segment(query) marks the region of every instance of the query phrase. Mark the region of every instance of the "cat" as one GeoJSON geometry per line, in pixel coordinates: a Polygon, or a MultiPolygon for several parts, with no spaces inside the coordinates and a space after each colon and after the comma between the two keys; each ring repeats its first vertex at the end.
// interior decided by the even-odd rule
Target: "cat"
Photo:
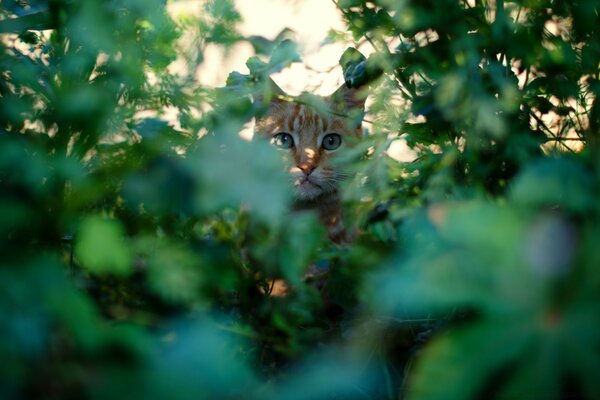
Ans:
{"type": "Polygon", "coordinates": [[[313,210],[317,212],[319,219],[326,229],[329,239],[335,243],[341,244],[349,242],[351,237],[344,225],[338,184],[345,176],[343,172],[336,169],[332,163],[335,156],[349,148],[354,139],[360,138],[363,134],[360,118],[364,111],[365,100],[360,91],[344,84],[330,96],[322,97],[313,96],[322,107],[311,106],[300,97],[295,98],[288,95],[270,79],[267,96],[259,95],[255,100],[262,102],[270,97],[266,114],[256,119],[255,134],[266,135],[274,146],[287,153],[290,164],[289,172],[294,188],[294,210],[313,210]],[[359,122],[349,116],[358,116],[359,122]]]}

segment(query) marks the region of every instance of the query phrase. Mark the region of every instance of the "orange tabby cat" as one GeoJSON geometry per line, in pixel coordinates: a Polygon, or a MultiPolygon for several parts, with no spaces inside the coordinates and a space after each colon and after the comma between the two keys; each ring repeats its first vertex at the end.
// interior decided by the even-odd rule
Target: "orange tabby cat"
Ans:
{"type": "Polygon", "coordinates": [[[338,152],[342,152],[351,144],[351,139],[363,136],[360,122],[352,122],[346,115],[356,115],[362,113],[364,106],[364,99],[359,98],[356,89],[349,88],[344,85],[329,97],[321,97],[319,102],[326,106],[317,108],[299,102],[299,98],[293,98],[285,94],[275,83],[271,81],[272,98],[267,113],[256,121],[255,132],[268,136],[273,144],[280,149],[289,153],[291,179],[295,188],[295,210],[316,210],[321,221],[327,229],[329,238],[337,244],[350,240],[343,224],[338,184],[344,176],[343,172],[336,170],[332,164],[332,160],[338,152]]]}

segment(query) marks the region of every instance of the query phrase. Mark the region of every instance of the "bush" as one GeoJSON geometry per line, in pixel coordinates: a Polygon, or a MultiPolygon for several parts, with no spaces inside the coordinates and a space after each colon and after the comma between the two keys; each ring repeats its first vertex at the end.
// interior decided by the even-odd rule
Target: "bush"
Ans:
{"type": "Polygon", "coordinates": [[[314,216],[288,213],[291,197],[281,162],[266,142],[241,140],[238,132],[265,109],[250,100],[271,74],[300,59],[287,30],[275,40],[240,35],[235,28],[240,19],[232,1],[208,1],[201,18],[169,19],[163,1],[6,1],[1,9],[0,90],[0,328],[0,397],[5,398],[172,398],[381,398],[440,399],[477,398],[599,398],[600,359],[599,180],[600,9],[595,1],[336,1],[354,41],[340,59],[347,85],[369,88],[368,135],[343,161],[354,177],[343,184],[344,206],[360,233],[351,246],[332,245],[314,216]],[[249,74],[232,73],[225,88],[200,87],[192,77],[208,44],[227,48],[243,40],[253,45],[256,55],[248,60],[249,74]],[[326,298],[304,277],[310,265],[329,270],[326,298]],[[413,162],[398,162],[386,155],[391,142],[403,139],[416,155],[413,162]],[[294,289],[285,297],[270,296],[273,280],[282,278],[294,289]],[[182,51],[178,40],[183,31],[193,35],[196,51],[182,51]],[[190,74],[173,77],[167,68],[179,56],[190,74]],[[354,47],[367,42],[375,51],[366,59],[354,47]]]}

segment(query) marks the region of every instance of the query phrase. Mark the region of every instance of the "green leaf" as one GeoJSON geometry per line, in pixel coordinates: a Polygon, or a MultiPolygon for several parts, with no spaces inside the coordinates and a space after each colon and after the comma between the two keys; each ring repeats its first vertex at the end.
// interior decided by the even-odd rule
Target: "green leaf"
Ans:
{"type": "Polygon", "coordinates": [[[196,176],[201,184],[197,189],[194,197],[198,210],[202,212],[213,212],[226,207],[245,207],[255,216],[276,226],[284,222],[283,215],[287,212],[292,190],[282,160],[282,153],[264,140],[257,138],[252,141],[247,141],[224,130],[220,133],[201,139],[197,151],[187,157],[187,166],[190,172],[196,176]]]}
{"type": "Polygon", "coordinates": [[[241,347],[234,336],[223,330],[216,329],[214,322],[198,320],[186,323],[182,322],[172,325],[167,332],[172,338],[161,352],[156,352],[154,362],[156,377],[164,384],[162,396],[153,397],[158,399],[172,396],[172,394],[177,393],[176,399],[212,398],[239,398],[251,395],[255,384],[255,376],[238,352],[241,347]],[[190,396],[190,392],[196,396],[190,396]]]}
{"type": "Polygon", "coordinates": [[[350,47],[344,51],[338,62],[342,68],[345,82],[349,88],[359,88],[371,82],[380,77],[383,71],[378,61],[382,58],[375,54],[366,59],[357,49],[350,47]]]}
{"type": "Polygon", "coordinates": [[[86,218],[81,222],[79,231],[77,237],[75,252],[82,265],[91,272],[99,274],[104,274],[127,275],[131,272],[132,266],[132,254],[130,249],[125,242],[123,227],[119,221],[106,219],[100,216],[91,216],[86,218]]]}
{"type": "Polygon", "coordinates": [[[540,337],[536,344],[526,351],[525,350],[516,364],[513,371],[507,382],[500,384],[500,393],[498,398],[507,400],[523,398],[542,398],[550,400],[561,398],[561,375],[563,367],[563,358],[560,353],[562,349],[558,346],[557,337],[540,337]]]}
{"type": "Polygon", "coordinates": [[[29,30],[44,30],[51,29],[54,27],[52,22],[50,10],[46,10],[14,18],[10,18],[0,21],[0,33],[6,33],[15,32],[20,33],[29,30]]]}
{"type": "Polygon", "coordinates": [[[356,7],[362,5],[363,2],[360,0],[339,0],[338,4],[336,5],[340,8],[345,8],[356,7]]]}
{"type": "Polygon", "coordinates": [[[234,71],[229,74],[227,79],[226,81],[226,85],[232,87],[247,87],[252,81],[249,75],[243,74],[236,71],[234,71]]]}
{"type": "Polygon", "coordinates": [[[474,201],[453,204],[434,206],[429,209],[429,214],[440,231],[442,237],[451,243],[461,246],[468,246],[481,253],[489,252],[501,257],[498,262],[505,259],[512,263],[518,261],[519,257],[514,251],[522,241],[524,231],[523,216],[515,210],[508,207],[502,207],[482,202],[474,201]],[[493,225],[493,230],[486,229],[493,225]]]}
{"type": "Polygon", "coordinates": [[[562,315],[558,315],[558,322],[562,324],[561,338],[565,354],[563,358],[566,372],[577,377],[578,384],[589,399],[600,398],[600,388],[598,384],[600,380],[600,342],[598,334],[600,330],[600,318],[597,308],[597,303],[587,300],[587,295],[585,300],[576,302],[562,315]]]}
{"type": "Polygon", "coordinates": [[[289,39],[284,39],[274,49],[269,62],[269,67],[270,73],[278,72],[287,67],[291,64],[295,62],[302,62],[298,52],[297,44],[293,41],[289,39]]]}
{"type": "Polygon", "coordinates": [[[63,290],[59,293],[53,293],[49,301],[51,307],[53,312],[63,328],[67,330],[72,338],[83,351],[92,353],[98,350],[103,345],[104,335],[103,325],[90,298],[75,290],[70,287],[63,290]],[[64,306],[68,303],[68,307],[64,306]]]}
{"type": "Polygon", "coordinates": [[[374,369],[364,357],[358,354],[345,353],[341,351],[321,350],[305,360],[290,374],[274,388],[274,398],[294,400],[335,399],[368,399],[380,397],[371,397],[375,392],[375,376],[374,369]]]}
{"type": "Polygon", "coordinates": [[[531,207],[557,207],[577,213],[586,214],[596,201],[592,196],[594,185],[590,175],[582,165],[574,160],[564,157],[558,158],[549,158],[537,160],[529,165],[520,175],[516,177],[510,191],[510,197],[515,203],[531,207]]]}
{"type": "Polygon", "coordinates": [[[526,309],[535,309],[546,300],[548,280],[540,279],[539,273],[528,265],[525,256],[528,244],[527,237],[529,219],[509,208],[476,202],[440,205],[430,206],[425,215],[420,215],[401,232],[404,237],[419,237],[419,241],[407,242],[408,249],[415,249],[407,253],[398,252],[396,257],[389,262],[389,269],[375,276],[374,289],[372,297],[376,305],[398,315],[405,311],[423,314],[443,311],[447,312],[461,306],[479,310],[487,315],[500,315],[526,309]]]}
{"type": "Polygon", "coordinates": [[[192,252],[180,242],[150,237],[143,237],[138,239],[135,245],[137,251],[144,259],[148,266],[148,282],[151,290],[169,302],[180,303],[191,303],[200,299],[199,292],[204,279],[200,256],[192,252]]]}
{"type": "Polygon", "coordinates": [[[438,137],[439,133],[436,130],[432,129],[430,124],[426,123],[412,123],[406,122],[403,126],[403,131],[408,134],[407,142],[410,147],[414,147],[418,144],[422,144],[429,145],[434,143],[440,138],[438,137]]]}
{"type": "Polygon", "coordinates": [[[258,57],[256,56],[251,56],[246,62],[246,66],[247,66],[249,70],[251,75],[260,76],[267,74],[268,76],[268,65],[258,57]]]}
{"type": "Polygon", "coordinates": [[[352,47],[348,47],[344,52],[340,58],[339,63],[343,70],[344,74],[345,74],[348,68],[360,63],[366,61],[366,57],[356,49],[352,47]]]}
{"type": "Polygon", "coordinates": [[[246,38],[246,39],[253,47],[256,54],[261,54],[265,55],[271,53],[274,46],[274,42],[262,36],[258,35],[253,35],[246,38]]]}
{"type": "Polygon", "coordinates": [[[445,400],[472,399],[485,392],[486,385],[495,383],[489,379],[518,359],[535,338],[532,324],[527,318],[485,319],[469,325],[454,329],[436,338],[424,348],[410,377],[407,399],[412,400],[445,400]]]}

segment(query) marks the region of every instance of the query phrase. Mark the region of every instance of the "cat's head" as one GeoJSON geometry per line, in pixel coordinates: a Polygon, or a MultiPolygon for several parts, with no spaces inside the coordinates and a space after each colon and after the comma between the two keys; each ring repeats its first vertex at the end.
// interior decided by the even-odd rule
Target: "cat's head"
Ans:
{"type": "Polygon", "coordinates": [[[290,164],[289,172],[295,189],[296,200],[315,200],[322,196],[337,191],[338,183],[343,177],[343,173],[335,169],[331,161],[336,155],[348,148],[352,141],[362,135],[361,123],[347,115],[360,115],[364,108],[364,99],[360,98],[356,90],[343,85],[330,96],[317,98],[318,107],[309,105],[300,98],[293,98],[287,95],[271,81],[272,97],[265,115],[256,121],[255,132],[268,138],[274,146],[287,153],[290,164]]]}

